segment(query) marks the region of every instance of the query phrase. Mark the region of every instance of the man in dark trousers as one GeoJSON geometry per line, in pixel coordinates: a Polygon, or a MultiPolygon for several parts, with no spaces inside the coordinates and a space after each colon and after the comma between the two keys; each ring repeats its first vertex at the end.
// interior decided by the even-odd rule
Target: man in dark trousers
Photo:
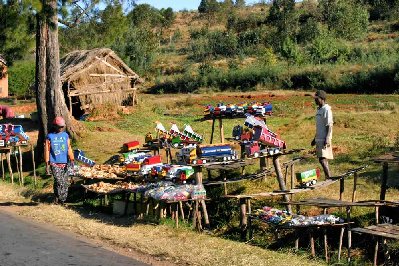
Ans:
{"type": "Polygon", "coordinates": [[[316,153],[320,163],[324,171],[326,179],[330,178],[331,174],[329,168],[328,160],[333,159],[332,144],[332,137],[333,117],[331,108],[326,102],[327,93],[322,90],[318,90],[313,97],[318,108],[316,114],[316,133],[314,138],[311,143],[312,146],[316,145],[316,153]]]}

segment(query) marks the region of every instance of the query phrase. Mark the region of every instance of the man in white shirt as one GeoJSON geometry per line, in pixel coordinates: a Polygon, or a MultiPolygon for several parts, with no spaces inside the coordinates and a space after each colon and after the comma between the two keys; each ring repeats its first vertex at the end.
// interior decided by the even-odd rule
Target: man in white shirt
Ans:
{"type": "Polygon", "coordinates": [[[333,159],[332,146],[331,142],[332,138],[333,117],[332,113],[331,108],[326,102],[326,92],[322,90],[317,90],[314,96],[315,102],[317,104],[318,108],[316,115],[316,134],[314,139],[312,140],[311,145],[316,147],[316,153],[320,163],[323,168],[325,175],[326,179],[330,178],[331,176],[328,163],[328,159],[333,159]]]}

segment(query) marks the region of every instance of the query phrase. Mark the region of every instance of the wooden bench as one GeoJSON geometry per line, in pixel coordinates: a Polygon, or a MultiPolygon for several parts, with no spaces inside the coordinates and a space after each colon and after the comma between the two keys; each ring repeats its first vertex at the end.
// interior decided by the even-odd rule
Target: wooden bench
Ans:
{"type": "Polygon", "coordinates": [[[352,231],[353,232],[361,234],[367,234],[372,236],[376,238],[375,248],[374,252],[374,256],[373,265],[377,265],[377,257],[378,253],[379,239],[377,238],[382,238],[384,241],[386,238],[399,240],[399,227],[398,225],[386,224],[377,224],[379,225],[374,225],[363,228],[353,228],[352,231]]]}

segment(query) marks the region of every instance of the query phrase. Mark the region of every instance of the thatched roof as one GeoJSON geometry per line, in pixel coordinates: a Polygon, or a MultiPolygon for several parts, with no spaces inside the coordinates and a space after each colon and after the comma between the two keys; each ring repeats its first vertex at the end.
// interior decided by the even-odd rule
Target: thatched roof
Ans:
{"type": "Polygon", "coordinates": [[[0,63],[4,65],[7,65],[7,63],[3,55],[1,53],[0,56],[0,63]]]}
{"type": "Polygon", "coordinates": [[[99,48],[91,50],[80,50],[69,53],[61,59],[61,65],[60,69],[61,81],[62,83],[68,80],[75,75],[82,71],[86,68],[91,66],[97,62],[110,60],[114,63],[110,64],[115,68],[122,72],[127,76],[132,79],[137,83],[142,83],[143,81],[140,77],[121,60],[111,49],[107,48],[99,48]]]}

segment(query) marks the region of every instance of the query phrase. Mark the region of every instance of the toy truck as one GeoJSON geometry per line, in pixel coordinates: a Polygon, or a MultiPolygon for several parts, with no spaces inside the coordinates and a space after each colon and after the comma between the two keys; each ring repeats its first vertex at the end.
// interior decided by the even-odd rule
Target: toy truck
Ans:
{"type": "Polygon", "coordinates": [[[122,153],[124,154],[120,155],[119,159],[121,163],[128,164],[134,162],[141,162],[145,160],[143,159],[150,157],[151,155],[146,154],[148,153],[141,152],[137,152],[131,151],[133,152],[122,153]]]}
{"type": "Polygon", "coordinates": [[[177,156],[178,161],[190,164],[203,164],[208,162],[225,161],[229,161],[237,159],[236,153],[229,144],[216,144],[212,145],[204,145],[192,146],[181,149],[177,156]]]}
{"type": "Polygon", "coordinates": [[[133,141],[125,143],[124,142],[122,149],[123,151],[127,152],[132,151],[136,151],[140,148],[140,144],[139,141],[133,141]]]}
{"type": "Polygon", "coordinates": [[[303,187],[309,187],[316,184],[318,179],[320,176],[320,171],[317,167],[316,169],[309,170],[301,173],[296,173],[296,178],[299,183],[300,186],[303,187]]]}
{"type": "Polygon", "coordinates": [[[277,147],[267,147],[262,149],[257,141],[250,141],[252,142],[247,142],[245,145],[245,152],[248,157],[254,157],[256,158],[260,156],[270,155],[274,155],[280,153],[281,151],[281,149],[277,147]]]}
{"type": "Polygon", "coordinates": [[[172,182],[185,183],[186,183],[186,180],[192,178],[194,173],[194,169],[190,166],[182,165],[177,165],[175,166],[174,166],[170,169],[165,178],[169,180],[172,180],[172,182]]]}
{"type": "Polygon", "coordinates": [[[276,147],[281,149],[285,149],[286,148],[286,144],[283,140],[279,139],[275,133],[264,127],[260,127],[256,126],[255,128],[254,126],[254,132],[253,139],[258,141],[264,145],[267,146],[272,147],[276,147]]]}
{"type": "Polygon", "coordinates": [[[149,157],[143,160],[139,172],[139,174],[144,176],[145,175],[149,174],[150,171],[152,167],[159,165],[162,165],[161,158],[161,156],[159,155],[154,155],[156,156],[149,157]]]}

